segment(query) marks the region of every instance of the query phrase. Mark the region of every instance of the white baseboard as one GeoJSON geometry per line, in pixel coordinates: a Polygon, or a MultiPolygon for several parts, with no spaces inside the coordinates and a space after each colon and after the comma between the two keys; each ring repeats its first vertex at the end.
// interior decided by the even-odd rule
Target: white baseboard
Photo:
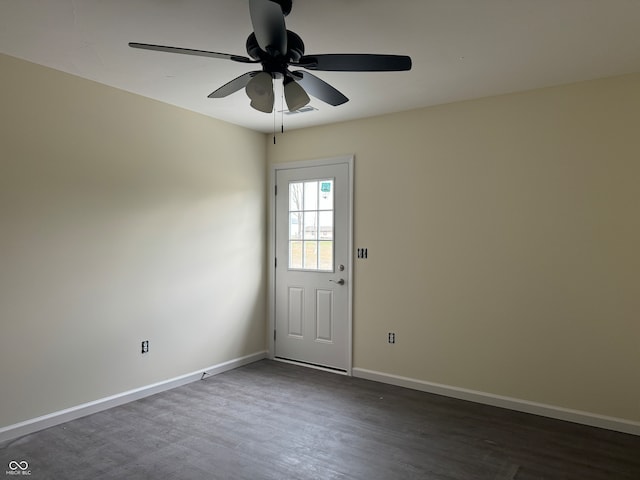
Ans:
{"type": "Polygon", "coordinates": [[[228,361],[201,370],[125,392],[38,417],[15,424],[0,428],[0,443],[47,428],[127,403],[199,380],[206,376],[218,374],[227,371],[267,358],[267,352],[263,351],[228,361]]]}
{"type": "Polygon", "coordinates": [[[544,404],[477,391],[419,380],[370,370],[359,368],[352,368],[352,376],[361,378],[435,394],[513,410],[561,420],[602,428],[635,435],[640,435],[640,422],[606,416],[544,404]]]}

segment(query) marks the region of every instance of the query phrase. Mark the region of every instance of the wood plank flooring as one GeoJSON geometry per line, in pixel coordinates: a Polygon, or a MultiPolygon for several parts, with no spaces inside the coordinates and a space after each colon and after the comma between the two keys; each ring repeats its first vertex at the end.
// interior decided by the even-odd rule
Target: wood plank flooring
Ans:
{"type": "Polygon", "coordinates": [[[10,461],[28,461],[32,479],[336,479],[531,480],[535,479],[640,480],[640,437],[545,418],[267,360],[17,439],[0,446],[0,459],[6,467],[10,461]]]}

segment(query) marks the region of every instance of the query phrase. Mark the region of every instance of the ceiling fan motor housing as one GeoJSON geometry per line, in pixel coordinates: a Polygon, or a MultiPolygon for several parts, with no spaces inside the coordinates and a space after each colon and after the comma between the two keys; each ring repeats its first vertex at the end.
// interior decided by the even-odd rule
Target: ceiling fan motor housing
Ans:
{"type": "MultiPolygon", "coordinates": [[[[248,37],[246,43],[247,54],[253,59],[269,65],[280,65],[282,69],[286,69],[287,64],[291,62],[298,62],[300,58],[304,55],[305,49],[304,43],[299,35],[287,29],[287,53],[283,56],[273,56],[261,49],[257,41],[255,33],[251,33],[248,37]]],[[[278,72],[280,69],[276,69],[278,72]]]]}

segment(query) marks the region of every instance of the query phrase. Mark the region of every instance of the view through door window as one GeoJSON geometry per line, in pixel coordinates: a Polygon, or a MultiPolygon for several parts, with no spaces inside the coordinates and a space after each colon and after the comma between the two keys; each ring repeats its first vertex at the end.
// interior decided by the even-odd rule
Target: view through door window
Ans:
{"type": "Polygon", "coordinates": [[[301,182],[290,182],[289,190],[289,269],[299,270],[322,271],[330,272],[334,270],[333,260],[334,254],[334,179],[321,179],[301,182]]]}

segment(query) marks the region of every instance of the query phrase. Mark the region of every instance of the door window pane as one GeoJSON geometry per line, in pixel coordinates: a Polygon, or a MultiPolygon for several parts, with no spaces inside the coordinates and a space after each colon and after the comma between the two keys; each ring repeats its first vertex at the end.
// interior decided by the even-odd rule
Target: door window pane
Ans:
{"type": "Polygon", "coordinates": [[[321,179],[312,181],[298,182],[290,182],[289,187],[289,268],[294,269],[329,272],[334,270],[334,213],[333,209],[334,201],[334,179],[321,179]]]}
{"type": "Polygon", "coordinates": [[[304,215],[304,240],[316,240],[318,237],[317,228],[318,222],[317,220],[318,216],[318,212],[314,211],[310,212],[305,210],[304,215]]]}
{"type": "Polygon", "coordinates": [[[318,181],[312,182],[304,182],[304,211],[317,210],[318,200],[318,181]]]}
{"type": "Polygon", "coordinates": [[[303,211],[303,183],[299,182],[290,183],[289,188],[289,211],[303,211]]]}
{"type": "Polygon", "coordinates": [[[319,210],[333,210],[333,180],[324,180],[320,182],[319,202],[318,207],[319,210]]]}
{"type": "Polygon", "coordinates": [[[301,240],[303,237],[302,233],[303,229],[303,224],[302,220],[303,216],[302,212],[290,212],[289,215],[290,220],[289,223],[289,240],[301,240]]]}
{"type": "Polygon", "coordinates": [[[319,262],[318,269],[322,271],[333,271],[333,251],[334,241],[319,241],[319,262]]]}
{"type": "Polygon", "coordinates": [[[320,211],[318,215],[319,219],[318,226],[319,224],[318,232],[318,236],[320,240],[333,240],[333,211],[320,211]]]}
{"type": "Polygon", "coordinates": [[[303,241],[289,241],[289,268],[296,269],[302,269],[303,265],[303,241]]]}
{"type": "Polygon", "coordinates": [[[304,241],[304,269],[311,270],[317,270],[318,266],[318,257],[317,253],[318,247],[318,241],[304,241]]]}

